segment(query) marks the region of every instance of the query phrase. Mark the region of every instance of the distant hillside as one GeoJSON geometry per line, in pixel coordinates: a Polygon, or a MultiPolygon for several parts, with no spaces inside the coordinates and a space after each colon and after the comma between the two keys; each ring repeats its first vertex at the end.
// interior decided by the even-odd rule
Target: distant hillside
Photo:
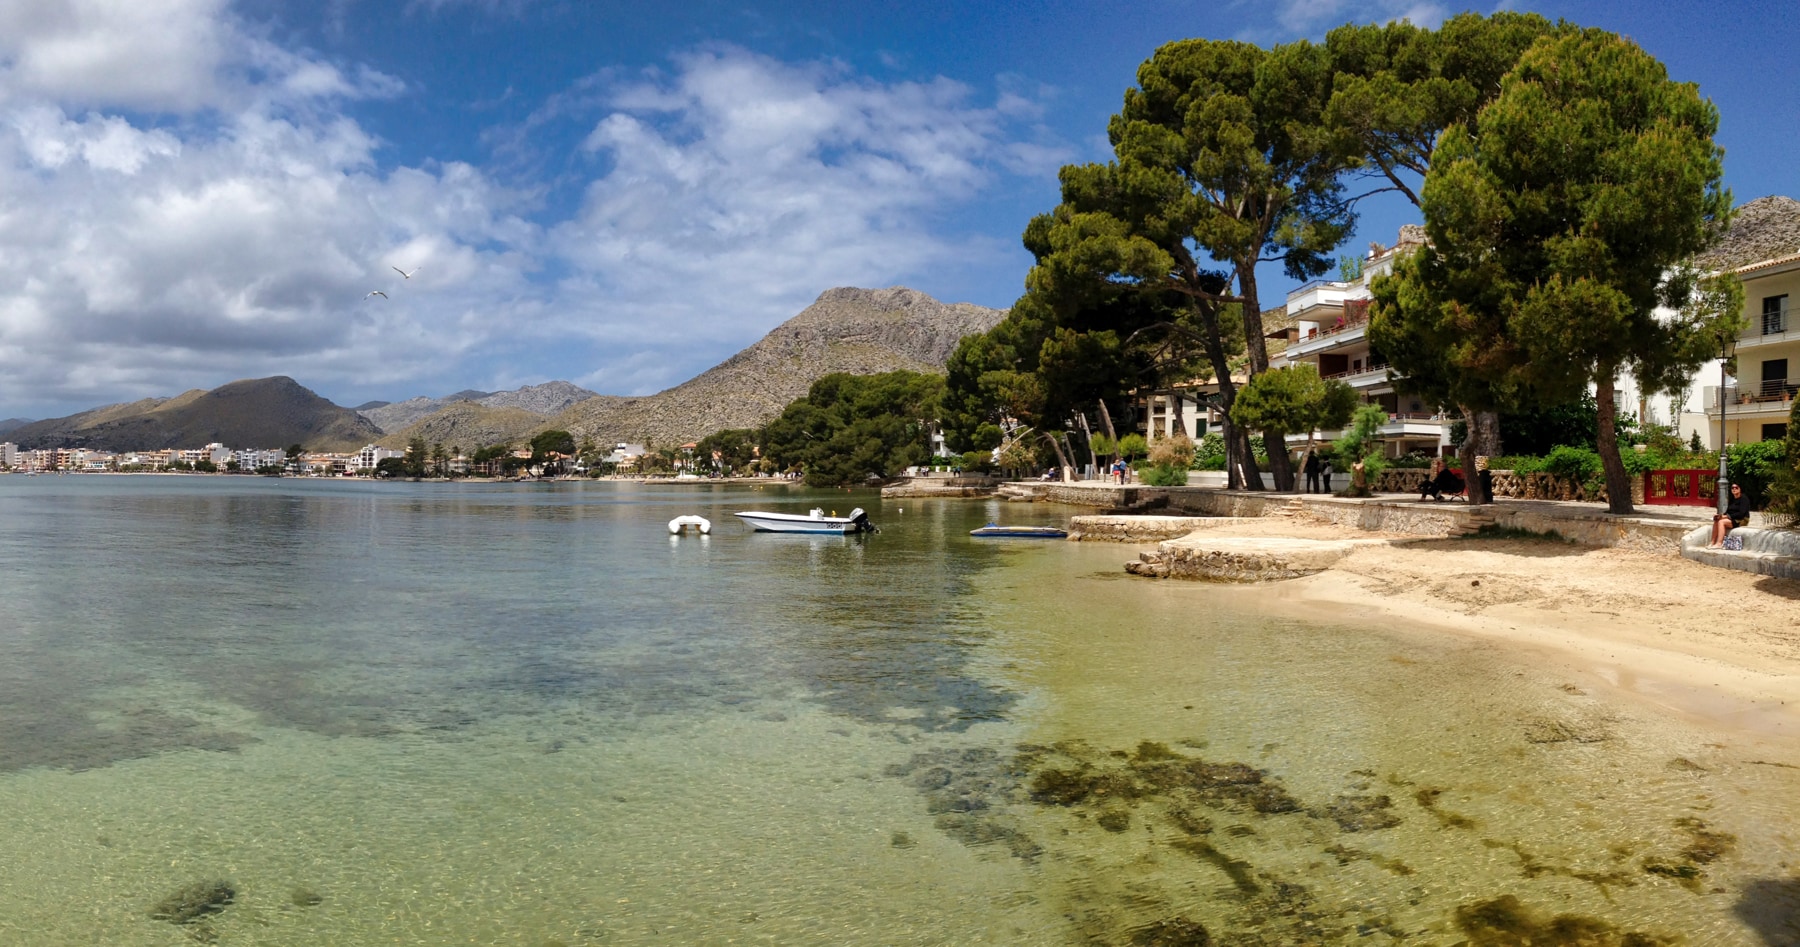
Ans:
{"type": "Polygon", "coordinates": [[[25,425],[33,423],[32,419],[16,418],[8,418],[10,419],[0,420],[0,435],[5,435],[14,430],[25,425]]]}
{"type": "Polygon", "coordinates": [[[441,398],[417,397],[393,404],[384,403],[358,411],[386,433],[397,433],[414,425],[449,406],[462,403],[473,403],[490,408],[514,408],[545,416],[554,415],[581,401],[595,397],[595,393],[565,381],[554,381],[543,384],[523,387],[512,391],[492,392],[466,390],[441,398]]]}
{"type": "Polygon", "coordinates": [[[335,405],[285,376],[233,382],[210,391],[193,390],[177,396],[102,407],[68,417],[34,422],[15,429],[8,437],[24,448],[83,447],[113,451],[140,449],[197,448],[216,442],[235,448],[276,448],[298,443],[315,450],[349,450],[377,440],[381,432],[360,414],[335,405]]]}
{"type": "Polygon", "coordinates": [[[430,444],[441,444],[448,448],[461,448],[466,454],[487,445],[527,441],[531,435],[548,427],[545,415],[514,407],[488,407],[475,401],[463,400],[446,406],[410,426],[385,436],[377,444],[394,449],[404,449],[414,436],[430,444]]]}
{"type": "Polygon", "coordinates": [[[990,330],[1006,312],[965,303],[944,304],[923,293],[902,287],[878,290],[841,288],[825,291],[814,304],[729,360],[678,386],[647,397],[595,399],[574,405],[547,424],[602,443],[624,441],[676,444],[692,441],[721,429],[758,426],[777,415],[790,402],[804,395],[814,380],[834,372],[873,374],[902,369],[940,373],[962,337],[990,330]]]}

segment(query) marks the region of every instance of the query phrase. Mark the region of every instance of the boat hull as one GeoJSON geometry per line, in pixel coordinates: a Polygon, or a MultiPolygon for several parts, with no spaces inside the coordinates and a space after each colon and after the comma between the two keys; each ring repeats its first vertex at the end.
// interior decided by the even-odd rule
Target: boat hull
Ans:
{"type": "Polygon", "coordinates": [[[871,528],[864,513],[859,509],[849,517],[824,516],[820,514],[805,515],[759,512],[739,512],[734,514],[758,531],[783,533],[844,534],[865,531],[871,528]]]}
{"type": "Polygon", "coordinates": [[[1041,539],[1066,539],[1067,531],[1052,527],[1029,527],[988,525],[971,531],[970,535],[975,537],[992,538],[1041,539]]]}

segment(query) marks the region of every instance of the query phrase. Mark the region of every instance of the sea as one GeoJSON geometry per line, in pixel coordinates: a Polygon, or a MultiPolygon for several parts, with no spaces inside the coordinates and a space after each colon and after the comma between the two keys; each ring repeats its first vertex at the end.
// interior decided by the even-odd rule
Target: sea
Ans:
{"type": "Polygon", "coordinates": [[[203,476],[0,476],[0,945],[505,945],[585,947],[643,944],[948,945],[1800,945],[1800,752],[1760,735],[1679,717],[1476,636],[1395,625],[1367,614],[1270,609],[1283,586],[1225,586],[1127,577],[1128,546],[969,537],[982,524],[1065,525],[1074,508],[980,500],[882,499],[873,492],[746,484],[382,482],[203,476]],[[848,512],[867,509],[879,533],[839,538],[755,533],[730,514],[744,510],[848,512]],[[670,518],[707,516],[712,533],[671,535],[670,518]]]}

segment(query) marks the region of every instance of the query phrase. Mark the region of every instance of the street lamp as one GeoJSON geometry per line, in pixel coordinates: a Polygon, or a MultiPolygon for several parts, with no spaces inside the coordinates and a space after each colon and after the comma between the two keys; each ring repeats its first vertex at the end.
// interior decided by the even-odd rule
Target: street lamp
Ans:
{"type": "Polygon", "coordinates": [[[1726,450],[1726,414],[1729,401],[1726,388],[1727,366],[1732,339],[1722,333],[1720,337],[1721,361],[1721,383],[1718,390],[1720,413],[1719,438],[1719,462],[1718,473],[1715,487],[1717,512],[1722,515],[1726,510],[1728,490],[1728,472],[1726,450]]]}

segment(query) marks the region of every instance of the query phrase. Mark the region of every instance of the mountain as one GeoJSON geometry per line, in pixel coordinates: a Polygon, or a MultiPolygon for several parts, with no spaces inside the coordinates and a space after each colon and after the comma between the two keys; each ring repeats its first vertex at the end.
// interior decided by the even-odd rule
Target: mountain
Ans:
{"type": "Polygon", "coordinates": [[[196,389],[168,399],[149,399],[94,409],[64,418],[36,421],[13,430],[8,437],[24,448],[83,447],[114,451],[138,449],[197,448],[216,442],[235,448],[277,448],[298,443],[315,450],[350,450],[376,440],[382,433],[362,415],[338,406],[284,376],[237,381],[209,391],[196,389]]]}
{"type": "Polygon", "coordinates": [[[18,428],[28,424],[33,423],[32,419],[16,418],[10,418],[8,419],[0,420],[0,435],[5,435],[18,428]]]}
{"type": "Polygon", "coordinates": [[[831,373],[875,374],[902,369],[941,374],[961,338],[993,328],[1007,313],[966,303],[945,304],[911,288],[895,287],[886,289],[837,288],[826,291],[812,305],[736,355],[687,382],[654,395],[634,398],[591,399],[568,408],[546,425],[603,443],[627,441],[665,445],[686,443],[722,429],[755,427],[775,417],[786,405],[805,394],[814,380],[831,373]]]}
{"type": "Polygon", "coordinates": [[[415,436],[428,443],[462,448],[465,453],[493,444],[523,442],[548,425],[544,415],[515,407],[489,407],[476,401],[462,400],[448,405],[409,426],[382,438],[376,443],[392,449],[404,449],[415,436]]]}
{"type": "Polygon", "coordinates": [[[466,390],[441,398],[418,397],[395,403],[381,403],[377,406],[356,409],[384,432],[398,433],[451,405],[472,403],[491,408],[515,408],[545,416],[554,415],[581,401],[595,397],[595,393],[564,381],[554,381],[543,384],[523,387],[512,391],[492,392],[466,390]]]}

